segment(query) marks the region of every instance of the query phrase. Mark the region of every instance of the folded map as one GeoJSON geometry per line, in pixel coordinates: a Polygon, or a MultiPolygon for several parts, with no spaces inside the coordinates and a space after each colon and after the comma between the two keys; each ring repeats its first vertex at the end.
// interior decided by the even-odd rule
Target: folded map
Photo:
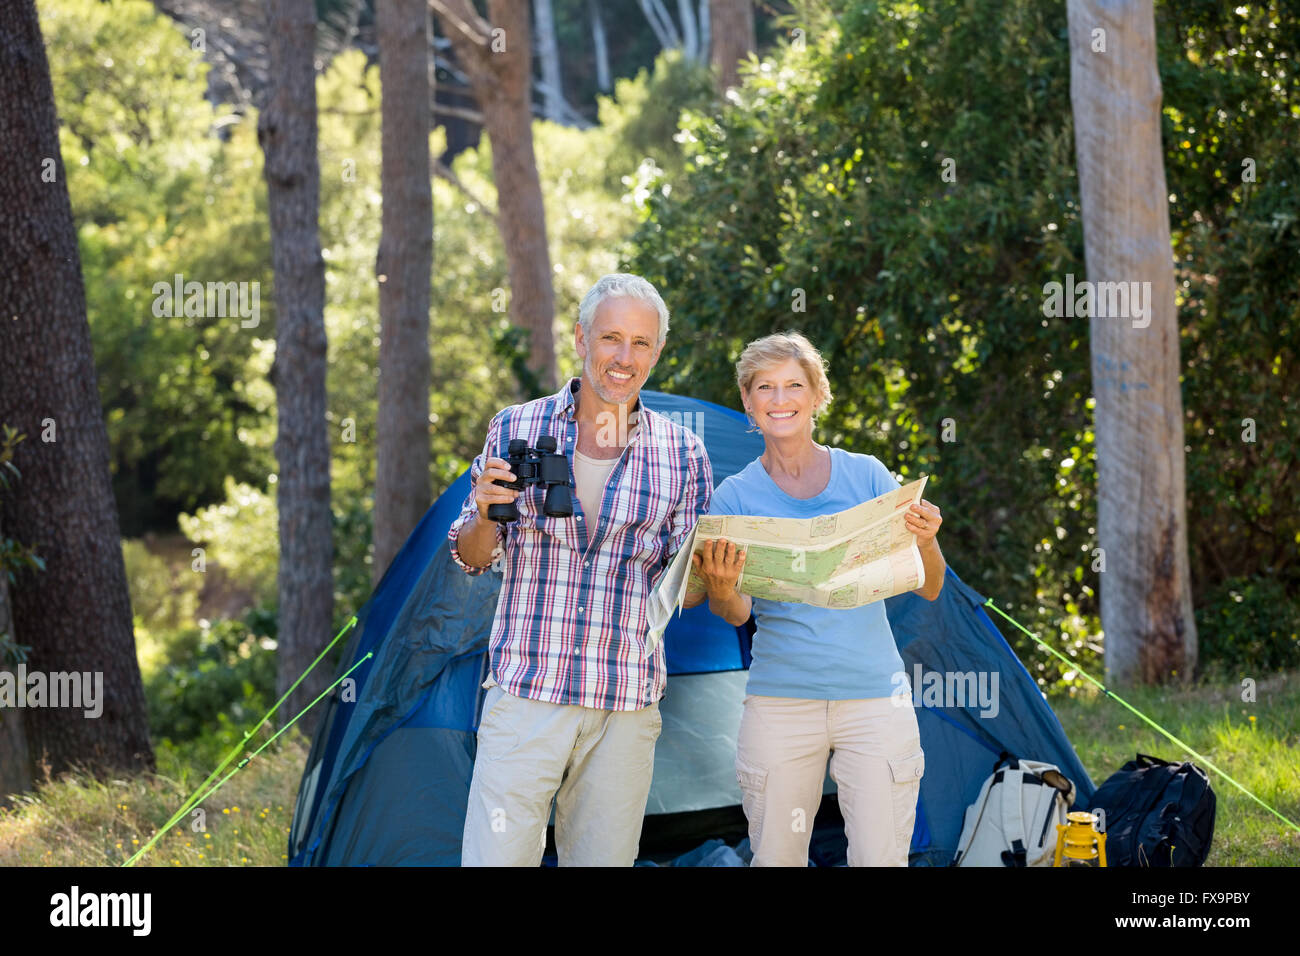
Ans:
{"type": "Polygon", "coordinates": [[[650,655],[675,611],[679,613],[687,590],[702,591],[705,587],[693,568],[691,557],[705,541],[723,539],[741,546],[747,554],[736,589],[755,598],[843,609],[859,607],[924,586],[924,567],[915,538],[903,520],[910,505],[920,502],[928,476],[924,476],[902,487],[838,513],[806,519],[736,515],[708,515],[701,517],[651,594],[647,618],[649,632],[645,654],[650,655]]]}

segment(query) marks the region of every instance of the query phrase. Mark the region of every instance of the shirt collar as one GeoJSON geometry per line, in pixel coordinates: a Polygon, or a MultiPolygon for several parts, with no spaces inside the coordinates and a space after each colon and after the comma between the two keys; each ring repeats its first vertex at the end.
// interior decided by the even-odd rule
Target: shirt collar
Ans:
{"type": "MultiPolygon", "coordinates": [[[[573,420],[576,415],[577,396],[582,384],[582,378],[573,376],[553,397],[555,401],[554,417],[562,417],[568,420],[573,420]]],[[[628,411],[628,428],[638,425],[642,420],[641,411],[643,407],[639,391],[636,405],[628,411]]],[[[645,416],[646,421],[649,422],[649,416],[645,416]]]]}

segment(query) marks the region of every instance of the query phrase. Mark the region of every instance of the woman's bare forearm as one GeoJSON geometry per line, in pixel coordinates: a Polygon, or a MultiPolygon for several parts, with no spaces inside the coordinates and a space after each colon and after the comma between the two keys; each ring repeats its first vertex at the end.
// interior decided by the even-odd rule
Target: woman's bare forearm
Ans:
{"type": "Polygon", "coordinates": [[[915,591],[929,601],[937,600],[941,592],[946,574],[946,563],[942,555],[936,540],[932,539],[927,545],[919,548],[925,573],[925,583],[923,587],[915,591]]]}
{"type": "Polygon", "coordinates": [[[741,626],[749,619],[752,608],[752,598],[733,590],[728,594],[719,595],[709,594],[709,608],[712,613],[722,618],[734,626],[741,626]]]}

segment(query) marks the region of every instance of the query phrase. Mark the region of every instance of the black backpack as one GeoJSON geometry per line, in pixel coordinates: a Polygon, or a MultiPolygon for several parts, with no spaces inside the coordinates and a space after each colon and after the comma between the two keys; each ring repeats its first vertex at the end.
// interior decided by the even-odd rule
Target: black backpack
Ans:
{"type": "Polygon", "coordinates": [[[1095,792],[1088,808],[1093,813],[1103,810],[1108,866],[1166,867],[1193,867],[1202,865],[1209,853],[1214,827],[1216,799],[1205,772],[1190,762],[1177,764],[1139,753],[1135,760],[1127,763],[1095,792]]]}

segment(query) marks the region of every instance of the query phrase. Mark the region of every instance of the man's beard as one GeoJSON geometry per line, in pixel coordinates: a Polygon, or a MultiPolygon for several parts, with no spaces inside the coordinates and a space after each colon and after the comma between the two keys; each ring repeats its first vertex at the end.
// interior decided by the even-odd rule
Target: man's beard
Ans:
{"type": "MultiPolygon", "coordinates": [[[[627,401],[627,399],[620,399],[611,395],[605,387],[603,375],[597,375],[591,364],[590,354],[584,361],[584,372],[589,381],[593,382],[593,387],[600,399],[608,404],[617,405],[627,401]]],[[[636,384],[636,376],[634,372],[626,385],[630,388],[636,384]]]]}

